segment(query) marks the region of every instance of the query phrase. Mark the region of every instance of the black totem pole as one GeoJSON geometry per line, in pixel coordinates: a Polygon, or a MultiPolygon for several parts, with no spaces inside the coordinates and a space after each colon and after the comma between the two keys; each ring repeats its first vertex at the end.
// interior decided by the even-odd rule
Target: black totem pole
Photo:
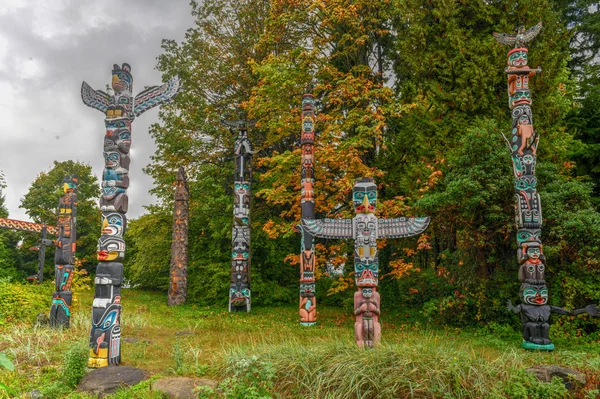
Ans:
{"type": "MultiPolygon", "coordinates": [[[[305,94],[302,99],[302,120],[301,145],[301,219],[313,220],[315,216],[314,186],[315,182],[314,173],[314,151],[315,129],[314,98],[311,94],[305,94]]],[[[303,230],[301,237],[300,270],[300,303],[299,307],[300,319],[300,324],[304,326],[313,326],[316,322],[315,267],[314,237],[309,233],[303,230]]]]}
{"type": "Polygon", "coordinates": [[[548,305],[548,290],[544,278],[546,260],[543,253],[541,240],[542,212],[540,197],[537,191],[537,178],[535,174],[537,150],[539,141],[539,136],[534,128],[531,108],[532,100],[528,79],[540,73],[542,68],[532,69],[528,66],[528,49],[524,47],[526,43],[534,38],[542,29],[542,22],[527,30],[523,27],[518,28],[516,34],[494,34],[495,39],[502,44],[515,46],[508,53],[507,65],[505,72],[508,76],[508,92],[509,106],[512,111],[512,127],[511,140],[506,139],[511,154],[515,181],[515,203],[517,231],[518,258],[520,266],[518,277],[521,283],[520,295],[522,303],[514,307],[508,300],[508,309],[521,315],[523,327],[523,348],[533,350],[553,350],[554,346],[549,338],[549,320],[551,313],[567,315],[576,315],[582,313],[597,315],[597,308],[593,305],[573,311],[548,305]]]}
{"type": "Polygon", "coordinates": [[[114,65],[112,73],[112,96],[101,90],[94,90],[87,83],[83,82],[81,91],[83,103],[104,113],[106,131],[103,154],[105,159],[100,206],[102,213],[102,234],[98,243],[98,261],[95,280],[95,293],[92,312],[92,326],[90,334],[90,355],[87,366],[94,368],[120,364],[121,329],[120,325],[121,307],[121,287],[123,279],[123,262],[126,248],[123,238],[126,229],[128,204],[127,189],[129,185],[129,154],[131,143],[131,125],[134,119],[149,109],[173,98],[179,90],[181,85],[180,77],[176,76],[163,85],[149,87],[133,98],[132,93],[133,80],[130,66],[125,63],[120,66],[114,65]]]}
{"type": "Polygon", "coordinates": [[[231,281],[229,299],[229,311],[250,311],[251,305],[250,274],[251,252],[250,208],[251,198],[252,160],[252,156],[255,152],[247,136],[247,129],[244,123],[240,122],[238,134],[234,147],[235,165],[234,192],[233,224],[232,237],[231,281]]]}
{"type": "Polygon", "coordinates": [[[54,327],[63,327],[68,328],[70,324],[72,297],[71,285],[75,266],[76,238],[77,198],[77,192],[78,180],[76,176],[65,177],[63,186],[64,196],[59,199],[58,210],[58,221],[57,225],[58,233],[58,237],[55,243],[55,281],[56,289],[53,295],[52,303],[50,313],[50,325],[54,327]]]}

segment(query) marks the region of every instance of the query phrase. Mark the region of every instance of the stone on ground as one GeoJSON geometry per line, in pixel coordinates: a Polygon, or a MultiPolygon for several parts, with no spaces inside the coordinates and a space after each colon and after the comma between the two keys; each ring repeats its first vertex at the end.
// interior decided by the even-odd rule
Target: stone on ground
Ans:
{"type": "Polygon", "coordinates": [[[539,380],[545,382],[551,382],[553,377],[558,377],[562,379],[566,388],[570,390],[574,389],[577,384],[585,385],[587,381],[585,375],[577,370],[556,366],[542,365],[544,366],[536,366],[532,368],[526,369],[526,371],[533,374],[539,380]]]}
{"type": "Polygon", "coordinates": [[[207,379],[196,379],[185,377],[170,377],[159,379],[153,382],[152,390],[157,391],[173,399],[193,399],[198,397],[198,387],[205,386],[215,389],[218,385],[218,381],[207,379]]]}
{"type": "Polygon", "coordinates": [[[77,388],[78,391],[90,393],[102,397],[105,395],[114,393],[118,388],[132,386],[146,379],[147,375],[145,371],[129,366],[109,366],[96,369],[90,372],[82,379],[77,388]]]}

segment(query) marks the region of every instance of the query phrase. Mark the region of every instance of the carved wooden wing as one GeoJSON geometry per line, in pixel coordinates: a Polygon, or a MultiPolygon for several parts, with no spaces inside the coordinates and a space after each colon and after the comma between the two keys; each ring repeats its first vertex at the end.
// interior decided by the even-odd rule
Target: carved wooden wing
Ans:
{"type": "Polygon", "coordinates": [[[384,219],[379,217],[378,221],[378,238],[399,238],[413,236],[422,233],[428,226],[430,221],[430,217],[414,218],[403,218],[384,219]]]}
{"type": "Polygon", "coordinates": [[[528,42],[532,39],[541,31],[542,27],[542,22],[539,22],[539,23],[529,29],[525,32],[523,42],[528,42]]]}
{"type": "Polygon", "coordinates": [[[517,35],[515,34],[497,33],[495,32],[494,31],[493,36],[499,43],[506,45],[513,45],[516,41],[516,39],[517,35]]]}
{"type": "Polygon", "coordinates": [[[164,102],[171,100],[177,94],[181,87],[181,78],[177,75],[173,77],[166,83],[160,86],[153,86],[146,89],[139,93],[135,98],[135,105],[134,110],[135,116],[139,116],[146,111],[164,102]]]}
{"type": "Polygon", "coordinates": [[[313,236],[318,237],[336,239],[348,239],[353,237],[353,219],[343,219],[318,219],[314,220],[310,219],[302,219],[302,229],[306,231],[313,236]]]}
{"type": "Polygon", "coordinates": [[[83,102],[88,106],[96,109],[104,113],[105,113],[108,107],[109,103],[110,96],[105,92],[101,90],[95,90],[90,87],[86,82],[82,82],[81,93],[83,102]]]}

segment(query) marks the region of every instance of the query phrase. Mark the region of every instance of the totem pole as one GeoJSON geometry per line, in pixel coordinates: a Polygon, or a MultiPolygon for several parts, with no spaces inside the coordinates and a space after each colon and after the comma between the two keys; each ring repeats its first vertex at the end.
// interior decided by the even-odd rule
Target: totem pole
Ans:
{"type": "Polygon", "coordinates": [[[412,236],[422,233],[430,223],[430,217],[385,219],[375,217],[377,197],[377,188],[372,178],[361,178],[355,182],[353,189],[353,203],[356,215],[353,219],[302,219],[301,232],[307,232],[313,236],[334,239],[355,239],[354,259],[355,281],[358,289],[354,296],[354,313],[356,317],[355,328],[355,339],[358,346],[371,348],[379,341],[381,334],[381,327],[379,322],[380,310],[380,296],[377,290],[379,269],[377,251],[377,238],[400,238],[412,236]]]}
{"type": "MultiPolygon", "coordinates": [[[[313,220],[315,216],[314,183],[314,148],[315,130],[314,97],[310,94],[305,94],[302,99],[302,106],[301,161],[301,219],[313,220]]],[[[304,230],[301,234],[300,273],[300,324],[304,326],[311,326],[316,324],[315,269],[314,237],[304,230]]]]}
{"type": "Polygon", "coordinates": [[[74,175],[70,177],[65,177],[63,187],[65,195],[59,199],[58,210],[58,221],[57,225],[58,233],[58,238],[55,242],[55,281],[56,289],[54,293],[50,313],[50,325],[54,327],[63,327],[68,328],[70,324],[72,297],[71,285],[75,266],[76,236],[77,200],[78,177],[74,175]]]}
{"type": "Polygon", "coordinates": [[[178,169],[175,193],[174,216],[172,237],[170,271],[170,284],[168,294],[168,306],[179,305],[185,303],[187,294],[188,243],[189,209],[189,189],[186,174],[183,166],[178,169]]]}
{"type": "Polygon", "coordinates": [[[131,67],[124,62],[121,67],[114,65],[112,73],[112,95],[91,88],[87,83],[83,82],[81,91],[83,103],[104,113],[106,132],[104,140],[104,153],[105,164],[100,202],[102,214],[102,234],[98,243],[98,261],[95,280],[95,293],[92,312],[92,326],[90,334],[90,356],[88,362],[89,367],[96,368],[120,363],[121,329],[120,325],[121,303],[121,287],[123,279],[123,263],[125,252],[125,243],[123,238],[126,228],[128,204],[127,189],[129,185],[129,152],[131,144],[131,126],[133,119],[149,109],[173,98],[180,88],[180,78],[175,76],[162,86],[153,86],[146,89],[133,98],[131,67]]]}
{"type": "Polygon", "coordinates": [[[515,46],[508,53],[508,65],[504,72],[508,75],[508,92],[509,106],[512,111],[512,128],[511,141],[505,138],[511,153],[515,182],[515,204],[517,231],[518,258],[520,266],[518,277],[521,283],[520,293],[522,304],[514,307],[509,299],[507,306],[508,310],[520,314],[523,326],[523,348],[534,350],[553,350],[554,346],[549,339],[549,318],[551,313],[574,315],[582,313],[598,315],[595,305],[572,311],[548,305],[548,289],[545,283],[544,275],[546,258],[543,253],[541,240],[542,214],[541,202],[537,189],[537,179],[535,173],[537,148],[539,143],[539,137],[533,126],[531,105],[532,101],[529,85],[529,79],[537,74],[541,73],[541,68],[531,69],[527,65],[528,49],[523,46],[538,34],[543,26],[541,22],[531,28],[519,27],[516,34],[493,34],[498,43],[515,46]]]}
{"type": "Polygon", "coordinates": [[[250,265],[251,261],[250,250],[250,212],[252,168],[252,156],[255,152],[247,136],[246,124],[240,123],[238,136],[234,146],[235,165],[234,196],[232,245],[231,279],[229,301],[229,311],[243,311],[250,312],[251,302],[250,279],[250,265]]]}

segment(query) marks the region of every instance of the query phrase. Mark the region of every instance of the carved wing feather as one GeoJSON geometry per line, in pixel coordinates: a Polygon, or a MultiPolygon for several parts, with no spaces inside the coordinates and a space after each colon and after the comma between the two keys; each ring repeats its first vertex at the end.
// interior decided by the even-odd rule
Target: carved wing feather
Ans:
{"type": "Polygon", "coordinates": [[[430,221],[430,217],[412,218],[403,218],[386,219],[378,218],[378,238],[399,238],[413,236],[422,233],[428,226],[430,221]]]}
{"type": "Polygon", "coordinates": [[[540,22],[526,31],[524,35],[524,42],[527,42],[534,38],[541,30],[542,28],[542,23],[540,20],[540,22]]]}
{"type": "Polygon", "coordinates": [[[104,113],[105,113],[108,107],[109,103],[110,96],[105,92],[101,90],[95,90],[89,85],[84,81],[81,88],[81,94],[83,102],[88,106],[96,109],[104,113]]]}
{"type": "Polygon", "coordinates": [[[139,116],[146,111],[162,103],[170,100],[176,96],[181,87],[181,78],[177,75],[173,77],[166,83],[160,86],[153,86],[146,89],[139,93],[135,98],[135,105],[134,110],[135,116],[139,116]]]}
{"type": "Polygon", "coordinates": [[[318,237],[336,239],[347,239],[353,237],[352,219],[302,219],[302,229],[306,231],[313,236],[318,237]]]}
{"type": "Polygon", "coordinates": [[[514,34],[498,33],[494,32],[493,35],[496,40],[501,44],[508,45],[512,45],[515,43],[516,39],[516,35],[514,34]]]}

